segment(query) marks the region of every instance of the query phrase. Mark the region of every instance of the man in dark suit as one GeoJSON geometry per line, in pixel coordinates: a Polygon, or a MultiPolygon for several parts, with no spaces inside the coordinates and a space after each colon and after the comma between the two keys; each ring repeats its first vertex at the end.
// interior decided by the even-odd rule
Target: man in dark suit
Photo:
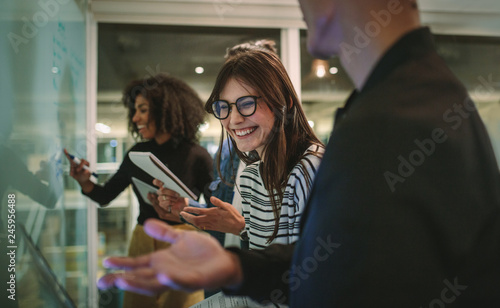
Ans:
{"type": "Polygon", "coordinates": [[[356,90],[336,115],[335,127],[318,173],[303,221],[301,239],[293,246],[273,245],[262,251],[224,250],[200,234],[175,231],[155,221],[145,225],[150,235],[173,243],[172,249],[136,259],[110,258],[107,266],[132,269],[127,274],[106,276],[100,282],[101,287],[117,286],[139,292],[153,292],[166,288],[226,287],[229,293],[250,295],[256,298],[288,303],[296,307],[500,307],[500,179],[498,167],[488,136],[476,110],[463,85],[456,79],[436,53],[429,30],[420,26],[416,1],[380,0],[301,0],[301,6],[308,28],[308,48],[313,55],[325,58],[336,54],[356,86],[356,90]]]}

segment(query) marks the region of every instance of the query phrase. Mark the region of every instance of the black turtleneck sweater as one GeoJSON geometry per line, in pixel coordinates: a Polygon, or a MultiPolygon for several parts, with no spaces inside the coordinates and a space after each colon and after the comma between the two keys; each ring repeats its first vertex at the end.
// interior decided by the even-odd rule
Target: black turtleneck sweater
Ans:
{"type": "MultiPolygon", "coordinates": [[[[176,143],[171,140],[159,145],[153,140],[135,144],[129,151],[150,152],[160,159],[182,182],[197,195],[203,192],[205,185],[212,181],[212,159],[209,154],[204,148],[197,144],[185,142],[176,143]]],[[[101,205],[106,205],[118,196],[131,182],[131,178],[135,177],[143,181],[152,185],[153,178],[148,174],[134,164],[130,159],[127,153],[119,169],[103,186],[97,185],[94,188],[87,196],[101,205]]],[[[140,211],[137,221],[141,226],[147,218],[159,218],[153,207],[145,202],[140,195],[136,187],[133,185],[134,191],[138,199],[140,206],[140,211]]],[[[175,222],[167,221],[170,224],[178,224],[175,222]]]]}

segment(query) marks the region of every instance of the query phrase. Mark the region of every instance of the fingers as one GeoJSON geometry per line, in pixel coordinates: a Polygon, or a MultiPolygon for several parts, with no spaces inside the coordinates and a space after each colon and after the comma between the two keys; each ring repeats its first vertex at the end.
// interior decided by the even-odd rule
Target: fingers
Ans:
{"type": "Polygon", "coordinates": [[[70,162],[71,162],[71,157],[70,159],[69,152],[65,149],[63,150],[65,155],[70,162]]]}
{"type": "Polygon", "coordinates": [[[154,185],[160,188],[163,187],[164,183],[161,181],[157,179],[154,179],[153,181],[153,185],[154,185]]]}
{"type": "Polygon", "coordinates": [[[119,276],[115,281],[115,285],[119,288],[124,290],[146,295],[154,295],[158,293],[167,289],[165,286],[164,286],[157,280],[155,271],[150,268],[141,268],[136,270],[127,272],[119,276]]]}
{"type": "Polygon", "coordinates": [[[170,211],[170,213],[166,210],[159,206],[158,202],[156,200],[156,203],[153,203],[153,207],[157,214],[158,214],[159,218],[166,220],[170,220],[172,219],[172,215],[170,211]]]}
{"type": "Polygon", "coordinates": [[[118,277],[121,274],[113,273],[111,274],[109,274],[105,275],[98,280],[97,283],[97,287],[102,290],[111,288],[115,286],[115,282],[118,277]]]}
{"type": "Polygon", "coordinates": [[[163,194],[158,194],[158,198],[157,199],[160,203],[162,206],[171,205],[177,202],[180,199],[177,197],[170,196],[163,194]]]}
{"type": "Polygon", "coordinates": [[[79,171],[83,170],[84,165],[85,166],[90,166],[89,162],[84,159],[81,159],[81,161],[79,165],[78,163],[77,170],[81,170],[79,171]]]}
{"type": "Polygon", "coordinates": [[[235,208],[232,205],[232,204],[225,202],[217,198],[212,196],[210,199],[210,201],[214,206],[227,210],[229,206],[230,207],[235,208]]]}
{"type": "Polygon", "coordinates": [[[169,204],[162,201],[163,202],[158,202],[158,197],[156,200],[151,202],[154,209],[158,215],[159,218],[166,220],[172,221],[181,222],[179,215],[180,209],[177,207],[173,205],[169,205],[169,204]]]}
{"type": "Polygon", "coordinates": [[[214,206],[218,206],[224,202],[216,197],[212,196],[210,197],[210,201],[214,206]]]}
{"type": "Polygon", "coordinates": [[[89,162],[83,159],[82,158],[79,164],[77,164],[71,160],[70,159],[71,165],[71,172],[73,172],[75,174],[79,174],[88,173],[90,176],[90,171],[84,169],[84,166],[89,166],[89,162]]]}
{"type": "MultiPolygon", "coordinates": [[[[157,200],[157,204],[161,209],[167,213],[172,213],[172,207],[177,204],[174,200],[173,202],[172,199],[163,198],[161,195],[157,200]]],[[[177,208],[176,206],[177,213],[180,212],[181,208],[177,208]]]]}
{"type": "Polygon", "coordinates": [[[176,202],[179,198],[180,197],[179,193],[178,193],[167,188],[162,187],[157,190],[157,194],[159,197],[159,201],[165,201],[176,202]]]}
{"type": "Polygon", "coordinates": [[[186,205],[187,202],[185,198],[181,198],[179,194],[176,192],[166,188],[161,188],[157,191],[158,195],[158,203],[160,207],[167,211],[168,214],[174,212],[178,214],[186,205]]]}
{"type": "Polygon", "coordinates": [[[168,275],[159,273],[157,276],[158,281],[163,285],[168,286],[173,289],[180,289],[180,286],[171,279],[168,275]]]}
{"type": "Polygon", "coordinates": [[[183,210],[183,212],[200,216],[201,215],[209,215],[215,208],[207,208],[189,207],[185,207],[183,210]]]}
{"type": "Polygon", "coordinates": [[[150,236],[156,239],[173,244],[177,241],[179,237],[184,231],[175,229],[163,222],[155,219],[148,219],[144,224],[144,231],[150,236]]]}
{"type": "Polygon", "coordinates": [[[146,280],[136,279],[124,279],[120,278],[116,280],[115,286],[123,290],[140,294],[148,296],[153,296],[157,294],[165,291],[169,289],[169,287],[165,286],[158,281],[156,278],[157,277],[146,280]]]}
{"type": "MultiPolygon", "coordinates": [[[[187,221],[187,222],[202,230],[213,230],[214,225],[213,221],[213,217],[212,217],[208,215],[201,215],[197,216],[193,215],[190,213],[184,211],[179,214],[187,221]]],[[[194,209],[194,211],[198,211],[200,209],[196,208],[191,208],[189,209],[194,209]]],[[[205,210],[213,210],[218,208],[213,208],[211,209],[202,209],[205,210]]]]}
{"type": "Polygon", "coordinates": [[[196,216],[195,216],[183,211],[183,212],[180,213],[180,217],[181,215],[187,222],[196,226],[199,227],[195,220],[198,217],[196,216]]]}
{"type": "Polygon", "coordinates": [[[192,292],[200,288],[193,287],[192,285],[188,284],[182,284],[179,282],[183,282],[186,278],[186,274],[184,273],[179,274],[181,275],[175,275],[175,273],[173,273],[169,275],[165,273],[158,273],[156,277],[157,277],[158,282],[167,287],[170,289],[187,291],[188,292],[192,292]]]}
{"type": "Polygon", "coordinates": [[[161,284],[156,277],[156,273],[150,268],[143,268],[123,273],[119,273],[107,274],[98,280],[97,285],[99,289],[108,289],[114,287],[124,290],[150,296],[154,295],[169,289],[167,286],[161,284]]]}
{"type": "Polygon", "coordinates": [[[228,233],[238,234],[245,225],[244,218],[240,212],[229,203],[223,202],[216,198],[212,198],[211,200],[216,207],[206,208],[186,207],[180,214],[185,220],[199,228],[205,230],[211,230],[228,233]]]}
{"type": "Polygon", "coordinates": [[[164,196],[168,198],[172,198],[176,199],[180,197],[180,194],[174,191],[167,188],[162,187],[158,189],[157,194],[163,196],[164,196]]]}
{"type": "Polygon", "coordinates": [[[145,255],[134,258],[126,257],[112,257],[106,258],[103,262],[103,266],[107,268],[114,269],[126,269],[128,270],[140,267],[149,266],[151,260],[149,255],[145,255]]]}
{"type": "Polygon", "coordinates": [[[154,193],[150,193],[152,192],[148,193],[147,197],[150,202],[154,205],[158,205],[159,204],[158,199],[158,195],[154,193]]]}

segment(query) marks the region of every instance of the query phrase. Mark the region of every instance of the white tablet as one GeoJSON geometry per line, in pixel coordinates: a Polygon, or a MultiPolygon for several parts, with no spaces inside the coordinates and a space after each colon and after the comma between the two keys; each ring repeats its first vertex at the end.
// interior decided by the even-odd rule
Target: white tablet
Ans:
{"type": "Polygon", "coordinates": [[[156,193],[158,189],[158,188],[152,185],[150,185],[143,181],[137,178],[133,177],[131,178],[132,182],[136,187],[139,192],[141,198],[148,204],[152,205],[148,198],[148,193],[156,193]]]}
{"type": "Polygon", "coordinates": [[[188,198],[193,200],[197,200],[197,196],[183,183],[153,154],[150,152],[135,152],[133,151],[128,153],[131,161],[154,178],[159,180],[164,183],[164,187],[177,192],[182,197],[188,198]]]}

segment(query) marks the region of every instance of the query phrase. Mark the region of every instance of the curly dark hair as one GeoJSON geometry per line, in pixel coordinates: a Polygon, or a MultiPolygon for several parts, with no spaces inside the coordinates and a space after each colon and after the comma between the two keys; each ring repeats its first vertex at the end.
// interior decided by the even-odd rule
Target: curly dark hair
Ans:
{"type": "Polygon", "coordinates": [[[203,107],[203,103],[196,92],[185,82],[177,78],[164,74],[159,74],[150,78],[134,80],[127,85],[123,92],[122,102],[128,109],[128,124],[129,130],[136,140],[141,138],[138,133],[138,129],[132,120],[136,111],[135,108],[135,99],[140,93],[150,104],[150,108],[149,117],[156,123],[156,129],[160,132],[166,132],[170,134],[172,139],[177,143],[182,141],[197,142],[199,138],[199,127],[205,120],[206,113],[203,107]]]}

